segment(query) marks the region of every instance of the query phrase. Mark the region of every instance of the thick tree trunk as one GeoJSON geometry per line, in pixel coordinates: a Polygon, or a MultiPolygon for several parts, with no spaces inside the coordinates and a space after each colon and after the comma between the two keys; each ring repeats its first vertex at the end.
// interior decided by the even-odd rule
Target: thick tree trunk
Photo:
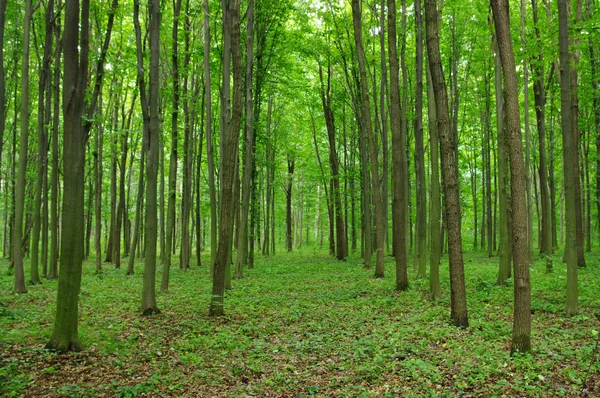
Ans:
{"type": "Polygon", "coordinates": [[[84,178],[86,130],[83,125],[84,101],[88,69],[89,33],[89,0],[82,0],[81,7],[78,0],[66,2],[65,13],[65,26],[63,39],[64,53],[63,104],[64,137],[63,144],[63,157],[69,160],[70,167],[65,167],[64,174],[63,214],[62,218],[64,226],[61,237],[61,266],[58,283],[57,306],[53,333],[46,347],[60,351],[78,351],[82,349],[78,334],[78,303],[82,272],[84,228],[84,178]]]}
{"type": "Polygon", "coordinates": [[[426,38],[433,87],[436,104],[436,111],[440,141],[443,176],[446,220],[448,228],[448,240],[450,271],[451,299],[451,320],[454,325],[462,327],[468,327],[468,319],[462,250],[462,241],[460,225],[460,190],[455,163],[457,163],[454,139],[451,129],[448,110],[448,101],[445,80],[442,68],[439,44],[437,7],[436,0],[425,0],[426,28],[426,38]]]}
{"type": "Polygon", "coordinates": [[[526,177],[527,171],[524,164],[522,142],[519,106],[519,95],[515,61],[511,43],[508,7],[508,0],[492,0],[492,5],[504,80],[504,102],[506,106],[506,127],[510,165],[511,208],[513,216],[512,232],[512,242],[514,261],[514,309],[511,353],[518,352],[526,352],[531,350],[530,336],[531,330],[531,302],[529,268],[529,256],[527,192],[526,177]]]}

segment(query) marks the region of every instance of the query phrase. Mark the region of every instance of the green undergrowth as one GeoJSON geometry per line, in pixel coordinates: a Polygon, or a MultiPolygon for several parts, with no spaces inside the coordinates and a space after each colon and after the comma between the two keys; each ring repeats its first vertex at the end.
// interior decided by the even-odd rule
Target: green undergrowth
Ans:
{"type": "MultiPolygon", "coordinates": [[[[584,391],[584,381],[591,396],[600,394],[600,363],[591,361],[600,325],[597,315],[600,311],[598,254],[588,254],[588,268],[579,270],[580,315],[569,317],[564,316],[566,266],[556,260],[553,274],[546,274],[543,259],[531,266],[532,290],[532,353],[509,356],[512,321],[512,280],[505,286],[496,286],[497,259],[467,252],[465,262],[470,327],[462,330],[449,325],[449,285],[447,257],[441,261],[442,298],[434,302],[428,296],[428,279],[414,280],[416,272],[410,271],[410,290],[401,293],[394,290],[394,261],[386,257],[386,278],[373,279],[374,270],[365,269],[358,255],[339,263],[323,252],[307,249],[266,258],[258,254],[255,269],[245,271],[245,278],[233,281],[233,289],[226,294],[226,316],[216,320],[207,316],[211,284],[207,268],[194,266],[185,273],[173,265],[169,293],[156,295],[162,314],[142,318],[137,311],[141,300],[142,264],[136,265],[136,275],[130,276],[106,263],[102,274],[95,274],[94,265],[85,263],[80,302],[80,336],[86,351],[63,355],[43,350],[52,330],[57,282],[45,280],[40,286],[29,286],[28,294],[12,295],[13,278],[5,261],[0,267],[0,396],[224,396],[338,397],[455,396],[580,396],[584,391]]],[[[162,273],[159,266],[157,291],[162,273]]]]}

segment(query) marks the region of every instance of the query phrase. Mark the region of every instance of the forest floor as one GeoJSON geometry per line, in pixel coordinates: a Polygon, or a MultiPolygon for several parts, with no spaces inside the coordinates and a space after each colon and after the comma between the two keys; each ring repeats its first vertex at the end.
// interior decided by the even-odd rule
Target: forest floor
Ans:
{"type": "Polygon", "coordinates": [[[403,293],[394,292],[394,259],[386,257],[386,279],[373,279],[373,270],[365,270],[357,256],[345,262],[337,262],[325,253],[308,249],[268,258],[257,256],[256,269],[246,270],[244,279],[232,281],[234,288],[226,293],[226,317],[214,320],[207,316],[211,284],[206,267],[194,267],[185,273],[173,267],[169,294],[157,294],[161,315],[143,318],[136,312],[141,298],[141,264],[137,265],[135,276],[127,276],[107,263],[102,274],[96,275],[92,264],[85,263],[81,293],[79,333],[86,351],[62,355],[43,349],[52,331],[57,282],[45,280],[43,285],[29,287],[29,294],[12,295],[13,277],[7,274],[7,262],[0,263],[0,396],[90,396],[289,397],[506,396],[600,396],[600,352],[593,358],[600,328],[600,255],[588,255],[588,267],[579,271],[580,315],[568,318],[564,314],[566,266],[556,260],[553,274],[545,274],[543,260],[532,266],[532,354],[509,356],[512,321],[512,281],[505,287],[496,286],[497,259],[471,253],[466,254],[465,262],[470,328],[462,330],[449,325],[449,292],[447,256],[441,261],[443,297],[434,303],[428,296],[428,279],[415,280],[411,270],[411,289],[403,293]]]}

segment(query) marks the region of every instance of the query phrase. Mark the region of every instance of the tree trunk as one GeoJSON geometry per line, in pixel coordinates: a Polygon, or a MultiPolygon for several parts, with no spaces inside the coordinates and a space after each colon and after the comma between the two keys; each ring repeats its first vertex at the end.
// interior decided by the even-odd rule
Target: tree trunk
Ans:
{"type": "MultiPolygon", "coordinates": [[[[145,316],[155,314],[160,312],[156,302],[155,286],[156,274],[157,219],[157,181],[160,132],[159,97],[160,20],[160,0],[148,0],[149,16],[149,36],[150,58],[149,89],[146,109],[144,119],[147,123],[146,156],[146,173],[147,177],[146,190],[146,213],[144,253],[144,271],[142,297],[140,312],[145,316]]],[[[145,84],[143,82],[143,63],[141,40],[141,34],[139,27],[139,0],[134,1],[134,21],[136,25],[136,36],[138,67],[138,80],[140,88],[140,97],[143,103],[146,102],[145,84]]]]}
{"type": "MultiPolygon", "coordinates": [[[[49,88],[48,81],[49,81],[52,45],[53,38],[52,35],[52,21],[54,10],[54,1],[50,0],[46,9],[45,22],[45,37],[44,50],[40,72],[38,96],[38,156],[37,165],[36,186],[34,200],[34,221],[32,237],[31,267],[30,284],[37,284],[41,283],[39,276],[39,241],[42,221],[41,216],[44,180],[46,172],[47,150],[47,131],[46,122],[47,116],[45,113],[48,108],[45,103],[46,92],[49,88]]],[[[43,201],[46,202],[45,196],[43,201]]]]}
{"type": "MultiPolygon", "coordinates": [[[[570,75],[571,93],[571,118],[573,139],[574,163],[575,177],[574,183],[576,214],[576,245],[577,265],[582,268],[586,267],[584,244],[584,231],[583,215],[582,194],[579,163],[580,159],[579,138],[580,134],[579,129],[579,106],[578,83],[578,74],[577,70],[580,56],[580,50],[578,49],[580,42],[579,37],[571,37],[570,39],[575,47],[571,52],[571,71],[570,75]]],[[[576,8],[574,21],[578,24],[581,20],[582,12],[581,0],[576,0],[576,8]]]]}
{"type": "Polygon", "coordinates": [[[53,86],[53,111],[52,134],[52,151],[51,195],[50,214],[50,228],[52,232],[50,244],[50,260],[48,274],[48,279],[55,279],[58,274],[58,232],[59,228],[58,224],[59,168],[59,150],[58,143],[60,116],[60,91],[61,63],[62,41],[60,37],[62,33],[60,27],[60,13],[56,18],[54,28],[55,39],[57,43],[55,56],[56,60],[54,67],[53,86]]]}
{"type": "Polygon", "coordinates": [[[325,118],[328,136],[329,148],[329,160],[331,171],[331,183],[332,187],[331,194],[335,216],[335,228],[336,256],[338,260],[345,260],[348,255],[348,250],[347,237],[344,223],[340,187],[340,177],[338,156],[336,148],[335,127],[334,115],[332,107],[331,86],[331,68],[328,64],[327,71],[327,83],[324,83],[322,66],[319,64],[320,90],[321,101],[325,118]]]}
{"type": "Polygon", "coordinates": [[[418,260],[418,277],[426,277],[427,212],[427,206],[424,157],[423,129],[422,116],[423,101],[422,97],[423,87],[422,77],[423,73],[422,25],[422,20],[420,0],[415,2],[416,36],[416,85],[415,108],[415,162],[416,184],[416,203],[417,243],[415,250],[415,256],[418,260]]]}
{"type": "Polygon", "coordinates": [[[25,201],[25,192],[27,161],[28,144],[29,100],[29,69],[30,37],[30,27],[32,16],[32,7],[31,0],[26,0],[24,25],[23,44],[21,86],[21,101],[20,118],[21,126],[20,133],[18,174],[16,182],[15,209],[14,244],[13,255],[15,274],[15,282],[14,289],[15,293],[26,293],[27,289],[25,283],[23,260],[23,224],[25,201]]]}
{"type": "MultiPolygon", "coordinates": [[[[171,150],[169,170],[167,216],[165,256],[163,258],[163,270],[161,288],[162,293],[168,292],[168,287],[171,262],[171,253],[175,245],[174,236],[176,212],[177,172],[178,150],[178,125],[179,103],[179,89],[180,85],[179,78],[178,53],[178,34],[179,18],[181,6],[181,0],[173,0],[173,16],[171,65],[173,88],[171,123],[171,150]]],[[[149,178],[148,183],[151,183],[149,178]]]]}
{"type": "Polygon", "coordinates": [[[225,123],[223,127],[222,145],[223,151],[221,155],[223,168],[221,170],[222,180],[219,225],[219,238],[216,259],[214,269],[212,296],[209,312],[210,316],[224,316],[224,294],[226,279],[226,268],[229,258],[232,239],[232,226],[235,214],[234,187],[234,181],[237,171],[236,162],[242,111],[242,74],[240,44],[240,5],[239,0],[223,0],[222,4],[223,16],[223,60],[222,103],[226,107],[221,109],[222,119],[225,123]],[[233,104],[231,113],[229,109],[230,99],[230,60],[233,60],[233,104]]]}
{"type": "Polygon", "coordinates": [[[541,204],[541,215],[540,252],[546,255],[546,273],[552,272],[553,265],[552,261],[553,247],[552,241],[551,214],[550,198],[548,190],[548,177],[546,151],[546,133],[545,110],[546,96],[544,84],[544,68],[541,37],[541,33],[538,24],[538,15],[537,0],[532,0],[533,17],[538,48],[537,61],[531,64],[534,76],[534,96],[537,127],[538,131],[539,171],[539,177],[541,204]]]}
{"type": "Polygon", "coordinates": [[[561,120],[563,147],[563,157],[566,222],[566,233],[565,256],[567,267],[567,278],[566,311],[568,315],[574,315],[578,313],[577,259],[576,242],[576,209],[575,180],[579,178],[576,163],[577,162],[574,138],[572,130],[571,105],[571,76],[568,27],[567,0],[558,0],[559,34],[560,60],[561,111],[561,120]]]}
{"type": "Polygon", "coordinates": [[[462,250],[462,241],[460,225],[460,189],[456,172],[456,156],[454,138],[448,117],[448,102],[445,79],[442,68],[439,44],[437,7],[436,0],[425,0],[426,26],[426,40],[429,57],[431,76],[436,105],[436,112],[440,141],[445,201],[445,210],[448,229],[448,240],[450,271],[451,299],[451,320],[454,325],[462,327],[468,327],[468,319],[462,250]]]}
{"type": "Polygon", "coordinates": [[[527,192],[526,177],[527,171],[524,165],[519,107],[519,97],[516,67],[510,35],[508,0],[492,0],[492,5],[504,80],[504,102],[506,106],[506,129],[510,162],[511,192],[511,207],[513,216],[512,231],[512,242],[514,261],[514,309],[511,353],[517,352],[527,352],[531,350],[530,338],[531,330],[531,302],[529,268],[529,256],[527,192]]]}
{"type": "MultiPolygon", "coordinates": [[[[384,255],[383,251],[384,239],[384,233],[382,196],[378,168],[378,159],[374,133],[373,133],[368,85],[367,84],[366,63],[362,37],[362,24],[361,17],[362,13],[358,0],[352,0],[352,11],[353,17],[354,37],[359,67],[359,79],[361,90],[361,129],[364,139],[368,141],[371,170],[371,177],[373,190],[375,214],[376,240],[376,262],[375,277],[380,278],[384,277],[384,255]]],[[[368,235],[365,239],[371,239],[368,235]]]]}
{"type": "Polygon", "coordinates": [[[286,197],[286,248],[288,252],[291,252],[293,248],[292,233],[292,197],[293,179],[293,175],[295,167],[295,157],[293,153],[289,152],[287,156],[287,170],[288,174],[287,178],[286,197]]]}
{"type": "MultiPolygon", "coordinates": [[[[511,261],[511,252],[509,238],[510,234],[509,223],[509,203],[510,199],[509,194],[508,165],[508,146],[507,135],[505,127],[505,106],[502,94],[502,78],[501,61],[499,53],[496,53],[495,60],[495,78],[496,100],[498,163],[499,213],[499,268],[497,280],[497,285],[505,285],[510,273],[511,261]]],[[[498,38],[494,34],[494,45],[498,48],[498,38]]]]}
{"type": "Polygon", "coordinates": [[[83,118],[88,69],[89,36],[89,0],[82,0],[81,7],[78,0],[66,2],[65,9],[65,24],[63,40],[64,56],[63,99],[63,120],[64,124],[63,157],[69,160],[70,167],[65,167],[64,174],[63,214],[62,218],[64,226],[61,237],[61,266],[58,283],[57,306],[53,333],[46,347],[60,351],[78,351],[82,349],[78,334],[78,303],[82,272],[84,228],[84,185],[86,129],[83,124],[83,118]]]}
{"type": "Polygon", "coordinates": [[[392,157],[394,182],[393,187],[393,199],[392,217],[393,223],[393,246],[395,258],[396,284],[396,290],[403,291],[408,288],[406,245],[405,214],[406,209],[404,176],[405,172],[403,157],[402,136],[405,132],[401,128],[400,92],[397,48],[396,17],[396,0],[388,0],[388,46],[390,73],[390,124],[392,135],[392,157]]]}
{"type": "Polygon", "coordinates": [[[254,160],[254,135],[253,98],[252,92],[253,80],[253,53],[254,31],[254,0],[249,0],[247,15],[248,20],[247,45],[246,78],[246,114],[245,139],[245,159],[244,174],[242,188],[242,198],[238,241],[239,242],[235,267],[235,278],[243,278],[243,269],[247,262],[248,246],[248,228],[249,218],[251,185],[254,160]]]}
{"type": "Polygon", "coordinates": [[[218,225],[217,204],[215,177],[214,160],[212,140],[212,111],[211,88],[210,57],[211,36],[210,35],[210,16],[208,0],[204,0],[204,63],[205,85],[206,138],[207,155],[208,171],[209,194],[211,217],[211,260],[210,267],[212,276],[214,272],[214,268],[217,252],[217,229],[218,225]]]}

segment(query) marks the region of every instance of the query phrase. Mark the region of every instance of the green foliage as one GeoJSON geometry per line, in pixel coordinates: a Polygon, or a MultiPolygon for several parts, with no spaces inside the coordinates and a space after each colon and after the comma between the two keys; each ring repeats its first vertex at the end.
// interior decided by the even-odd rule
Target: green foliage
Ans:
{"type": "MultiPolygon", "coordinates": [[[[430,302],[427,279],[413,280],[409,291],[401,294],[394,291],[393,278],[373,279],[356,256],[341,264],[320,252],[307,248],[295,254],[271,258],[257,257],[256,269],[247,271],[247,278],[236,281],[227,298],[227,317],[213,320],[205,314],[210,298],[210,283],[207,269],[193,267],[186,273],[173,269],[171,293],[157,297],[163,313],[148,319],[136,315],[141,275],[125,276],[122,271],[106,268],[101,278],[94,274],[94,264],[85,265],[80,306],[80,333],[86,352],[61,356],[41,349],[50,334],[56,282],[48,281],[24,295],[11,295],[12,279],[0,272],[0,300],[3,304],[0,319],[0,395],[13,396],[24,394],[53,394],[86,396],[113,395],[122,397],[188,395],[211,396],[276,395],[291,396],[409,396],[506,395],[517,396],[578,395],[591,360],[599,326],[594,315],[600,304],[596,291],[600,274],[594,266],[580,270],[581,315],[569,318],[564,316],[565,266],[555,261],[555,273],[545,274],[543,258],[532,265],[533,354],[509,357],[512,316],[512,281],[505,287],[495,286],[497,259],[467,252],[465,264],[471,325],[467,330],[453,328],[448,321],[449,298],[447,261],[442,263],[442,299],[430,302]]],[[[592,363],[588,386],[598,385],[599,362],[592,363]]],[[[594,264],[598,256],[590,253],[589,264],[594,264]]],[[[385,263],[392,275],[392,258],[385,263]]]]}

